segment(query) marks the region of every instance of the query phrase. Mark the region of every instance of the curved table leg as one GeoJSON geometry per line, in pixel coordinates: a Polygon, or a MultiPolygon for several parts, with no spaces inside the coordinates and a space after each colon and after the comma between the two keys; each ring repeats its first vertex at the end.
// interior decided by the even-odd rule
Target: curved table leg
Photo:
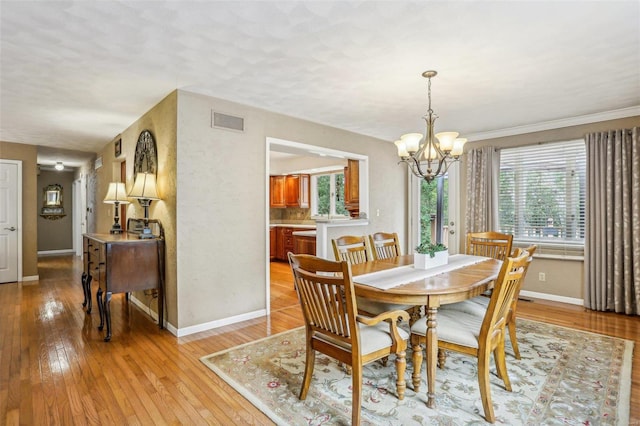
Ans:
{"type": "Polygon", "coordinates": [[[110,341],[111,337],[111,324],[110,303],[112,295],[112,292],[106,290],[104,300],[104,313],[106,320],[106,325],[107,329],[106,334],[104,341],[106,342],[110,341]]]}
{"type": "Polygon", "coordinates": [[[83,292],[84,299],[82,303],[82,305],[84,308],[87,304],[87,300],[86,281],[87,276],[86,272],[83,272],[81,277],[81,281],[83,292]]]}
{"type": "Polygon", "coordinates": [[[435,398],[436,368],[438,344],[438,340],[436,328],[437,324],[437,307],[427,307],[426,349],[427,373],[427,405],[430,409],[435,407],[435,398]]]}
{"type": "Polygon", "coordinates": [[[88,273],[85,281],[86,295],[87,296],[85,296],[87,300],[87,313],[90,314],[92,310],[91,288],[92,277],[93,276],[89,274],[88,273]]]}
{"type": "Polygon", "coordinates": [[[96,295],[100,318],[100,323],[98,327],[98,330],[103,330],[104,324],[104,307],[102,297],[103,292],[102,288],[99,287],[96,295]]]}

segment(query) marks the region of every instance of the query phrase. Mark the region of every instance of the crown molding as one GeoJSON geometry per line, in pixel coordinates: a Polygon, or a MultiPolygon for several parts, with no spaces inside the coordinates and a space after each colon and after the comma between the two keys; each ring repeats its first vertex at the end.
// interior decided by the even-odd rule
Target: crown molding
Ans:
{"type": "Polygon", "coordinates": [[[528,125],[514,127],[472,134],[467,136],[469,142],[479,141],[489,139],[518,135],[522,134],[555,129],[579,125],[624,118],[634,116],[640,116],[640,105],[626,108],[604,112],[569,118],[555,120],[528,125]]]}

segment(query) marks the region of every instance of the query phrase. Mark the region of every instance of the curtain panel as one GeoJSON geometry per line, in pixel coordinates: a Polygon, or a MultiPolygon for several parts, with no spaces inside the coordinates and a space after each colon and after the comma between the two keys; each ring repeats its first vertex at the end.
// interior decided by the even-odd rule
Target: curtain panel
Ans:
{"type": "Polygon", "coordinates": [[[493,147],[484,147],[471,150],[467,153],[467,198],[465,223],[467,232],[498,231],[498,200],[500,165],[500,152],[493,147]]]}
{"type": "Polygon", "coordinates": [[[639,138],[640,128],[636,127],[630,130],[618,130],[585,135],[587,163],[586,198],[585,273],[584,302],[586,308],[601,311],[611,311],[633,315],[640,315],[640,142],[639,138]]]}

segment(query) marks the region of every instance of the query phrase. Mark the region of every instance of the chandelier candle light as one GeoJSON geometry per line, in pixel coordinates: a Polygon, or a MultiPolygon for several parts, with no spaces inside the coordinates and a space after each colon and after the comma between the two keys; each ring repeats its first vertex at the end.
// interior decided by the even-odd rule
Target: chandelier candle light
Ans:
{"type": "Polygon", "coordinates": [[[463,147],[468,139],[458,138],[459,132],[442,132],[434,135],[434,123],[438,117],[431,108],[431,79],[437,75],[436,71],[431,70],[422,72],[422,76],[428,79],[428,111],[423,117],[426,123],[426,133],[424,137],[419,133],[410,133],[401,136],[400,140],[395,141],[401,161],[407,164],[413,174],[430,182],[436,178],[444,175],[451,164],[459,159],[463,152],[463,147]]]}
{"type": "Polygon", "coordinates": [[[109,186],[107,194],[104,200],[104,203],[113,204],[115,205],[114,222],[110,231],[111,234],[119,234],[123,232],[121,225],[119,222],[119,204],[129,204],[125,188],[125,184],[120,182],[111,182],[109,186]]]}

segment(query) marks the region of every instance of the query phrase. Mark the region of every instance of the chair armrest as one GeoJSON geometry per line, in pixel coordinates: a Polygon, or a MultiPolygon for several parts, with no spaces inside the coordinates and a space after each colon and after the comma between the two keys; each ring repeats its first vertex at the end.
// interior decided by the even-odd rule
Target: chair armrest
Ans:
{"type": "Polygon", "coordinates": [[[400,343],[407,340],[400,335],[398,326],[397,324],[399,319],[407,321],[411,318],[406,311],[400,310],[396,310],[394,311],[390,311],[384,312],[374,317],[368,317],[360,315],[356,315],[356,321],[364,324],[370,326],[378,324],[384,321],[389,324],[389,331],[393,344],[394,351],[400,347],[403,352],[406,345],[406,343],[400,343]]]}
{"type": "Polygon", "coordinates": [[[406,311],[400,310],[393,311],[384,312],[374,317],[370,317],[362,315],[356,315],[356,321],[370,326],[375,325],[383,321],[387,320],[391,320],[394,324],[396,320],[400,319],[408,321],[410,317],[406,311]]]}

